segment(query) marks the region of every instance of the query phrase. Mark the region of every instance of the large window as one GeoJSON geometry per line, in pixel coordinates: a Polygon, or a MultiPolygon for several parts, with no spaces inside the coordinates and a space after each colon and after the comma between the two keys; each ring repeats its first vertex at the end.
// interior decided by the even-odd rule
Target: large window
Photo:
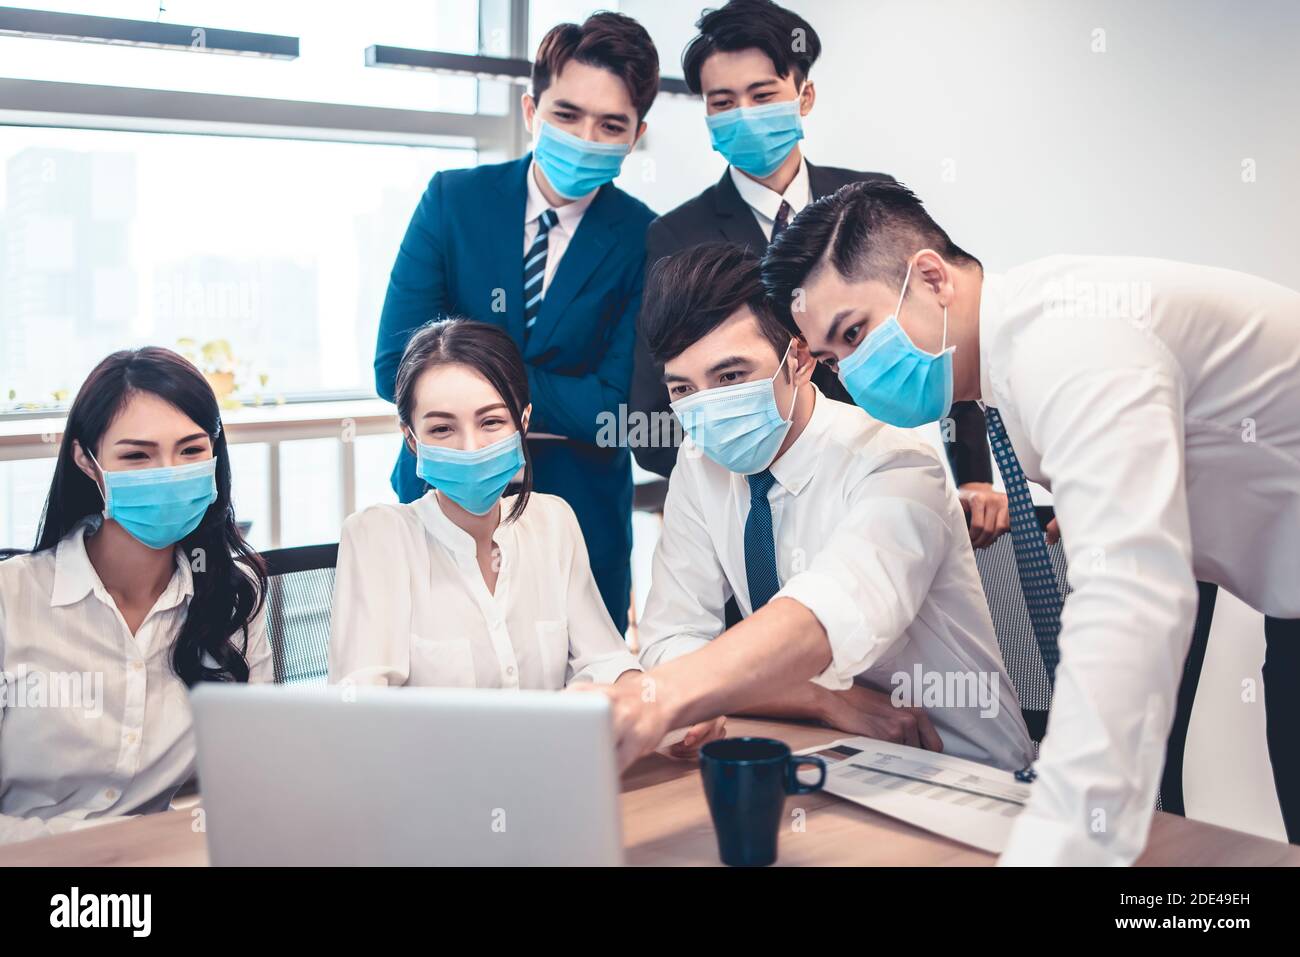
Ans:
{"type": "Polygon", "coordinates": [[[462,149],[98,130],[0,127],[0,400],[11,408],[64,404],[95,362],[114,349],[151,343],[193,351],[209,372],[232,372],[238,400],[273,400],[313,393],[371,392],[375,334],[389,272],[406,224],[429,178],[439,169],[474,164],[474,149],[462,149]]]}

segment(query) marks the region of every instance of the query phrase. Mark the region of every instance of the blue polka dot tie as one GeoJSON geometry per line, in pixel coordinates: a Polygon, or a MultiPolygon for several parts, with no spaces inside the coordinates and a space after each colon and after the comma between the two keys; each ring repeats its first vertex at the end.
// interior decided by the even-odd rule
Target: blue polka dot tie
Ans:
{"type": "Polygon", "coordinates": [[[986,407],[985,413],[990,443],[1008,496],[1011,531],[1020,583],[1048,679],[1054,685],[1054,674],[1059,658],[1058,638],[1061,625],[1062,600],[1048,552],[1043,530],[1037,518],[1027,481],[1006,433],[1000,413],[996,408],[986,407]]]}
{"type": "Polygon", "coordinates": [[[750,506],[744,529],[744,553],[747,583],[751,607],[754,612],[767,603],[780,588],[777,570],[772,514],[768,494],[775,480],[771,472],[766,469],[747,477],[750,490],[750,506]]]}

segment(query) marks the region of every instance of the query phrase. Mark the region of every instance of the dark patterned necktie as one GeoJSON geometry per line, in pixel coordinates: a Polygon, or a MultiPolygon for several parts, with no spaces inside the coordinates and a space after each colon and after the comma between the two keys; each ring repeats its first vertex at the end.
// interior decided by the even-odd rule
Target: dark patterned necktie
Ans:
{"type": "Polygon", "coordinates": [[[787,201],[783,200],[774,221],[771,236],[771,241],[775,241],[779,235],[787,226],[793,209],[787,201]]]}
{"type": "Polygon", "coordinates": [[[1054,674],[1059,658],[1058,638],[1061,626],[1062,600],[1048,552],[1043,530],[1037,518],[1027,480],[1009,441],[998,409],[986,406],[985,414],[991,446],[1007,492],[1014,551],[1022,590],[1048,679],[1054,685],[1054,674]]]}
{"type": "Polygon", "coordinates": [[[752,611],[756,611],[768,602],[780,587],[777,569],[772,514],[768,494],[775,480],[770,470],[766,470],[747,476],[751,495],[750,506],[744,529],[744,553],[747,583],[752,611]]]}

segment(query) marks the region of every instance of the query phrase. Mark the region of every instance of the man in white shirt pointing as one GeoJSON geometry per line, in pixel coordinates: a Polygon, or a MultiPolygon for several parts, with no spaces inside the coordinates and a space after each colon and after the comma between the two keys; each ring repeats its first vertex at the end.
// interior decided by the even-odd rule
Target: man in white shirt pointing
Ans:
{"type": "Polygon", "coordinates": [[[649,272],[640,327],[688,435],[671,478],[646,606],[638,630],[645,668],[691,655],[725,631],[724,606],[732,596],[746,618],[780,595],[814,611],[841,652],[816,682],[803,681],[745,710],[762,715],[817,720],[843,731],[945,752],[1012,771],[1025,767],[1034,754],[1015,691],[1002,663],[960,502],[934,450],[913,435],[874,420],[859,408],[824,397],[810,380],[815,364],[802,341],[778,320],[763,292],[758,259],[739,245],[713,242],[662,259],[649,272]]]}
{"type": "MultiPolygon", "coordinates": [[[[1145,846],[1184,659],[1193,633],[1198,579],[1218,583],[1270,618],[1264,674],[1271,756],[1290,838],[1296,840],[1297,687],[1300,677],[1300,594],[1300,294],[1265,280],[1234,272],[1151,259],[1057,256],[992,275],[948,238],[909,190],[899,184],[855,184],[816,204],[790,228],[764,262],[764,283],[778,308],[790,308],[815,357],[833,364],[856,401],[875,416],[904,426],[943,417],[952,401],[977,399],[987,407],[992,445],[1015,509],[1014,486],[1030,478],[1052,489],[1073,588],[1061,618],[1054,698],[1032,798],[1002,858],[1004,863],[1081,864],[1131,863],[1145,846]]],[[[1035,546],[1028,531],[1016,545],[1025,580],[1024,554],[1035,546]]],[[[1046,662],[1057,652],[1040,636],[1046,662]]]]}

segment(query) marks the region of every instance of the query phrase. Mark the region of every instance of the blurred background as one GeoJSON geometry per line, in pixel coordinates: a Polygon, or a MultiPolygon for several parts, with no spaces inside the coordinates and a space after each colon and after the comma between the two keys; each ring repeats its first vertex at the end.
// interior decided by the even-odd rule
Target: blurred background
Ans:
{"type": "MultiPolygon", "coordinates": [[[[374,397],[371,362],[384,291],[400,238],[428,179],[439,170],[507,159],[527,151],[516,82],[434,55],[431,69],[386,68],[385,47],[529,61],[545,30],[603,8],[639,18],[657,42],[665,77],[680,77],[679,57],[704,4],[698,0],[366,0],[68,0],[30,4],[29,11],[203,26],[214,33],[177,44],[173,33],[122,35],[79,17],[51,20],[113,42],[78,42],[0,31],[0,546],[31,547],[52,468],[61,414],[90,367],[113,349],[153,343],[189,353],[226,399],[237,512],[259,548],[333,541],[350,511],[394,498],[387,478],[397,444],[391,408],[374,397]],[[227,43],[229,55],[197,54],[187,46],[227,43]]],[[[1300,289],[1300,5],[1286,0],[1079,0],[786,0],[819,30],[825,51],[811,75],[818,95],[803,148],[814,163],[888,172],[912,186],[955,239],[993,271],[1058,252],[1147,255],[1236,268],[1300,289]]],[[[1260,617],[1222,593],[1193,718],[1186,769],[1188,815],[1282,839],[1264,741],[1262,696],[1243,702],[1243,686],[1258,685],[1264,644],[1260,617]]],[[[655,102],[644,139],[617,183],[662,213],[720,177],[725,162],[710,150],[700,101],[670,92],[655,102]]],[[[638,512],[634,561],[637,600],[644,600],[658,519],[638,512]]]]}

